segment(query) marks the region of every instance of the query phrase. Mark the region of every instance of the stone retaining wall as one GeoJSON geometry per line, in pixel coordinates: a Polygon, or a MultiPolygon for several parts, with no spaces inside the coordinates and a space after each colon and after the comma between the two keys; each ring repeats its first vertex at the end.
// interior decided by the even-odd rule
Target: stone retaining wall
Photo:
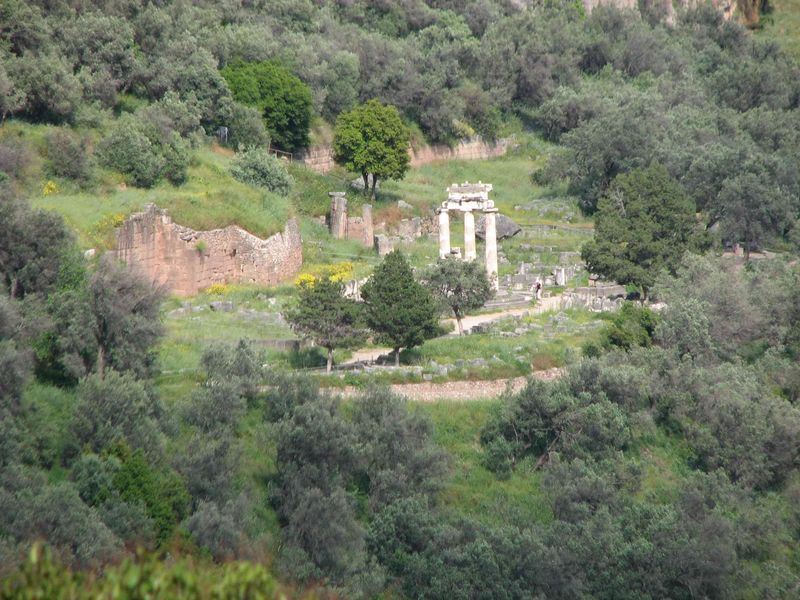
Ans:
{"type": "MultiPolygon", "coordinates": [[[[509,140],[501,140],[496,143],[489,143],[477,137],[473,139],[463,141],[452,147],[445,145],[424,146],[420,148],[409,150],[411,167],[419,166],[445,160],[462,160],[485,159],[504,155],[509,145],[509,140]]],[[[312,170],[324,174],[330,171],[334,165],[333,155],[331,146],[324,145],[311,147],[300,156],[299,160],[312,170]]]]}
{"type": "Polygon", "coordinates": [[[131,215],[116,231],[117,244],[114,254],[131,268],[177,295],[192,295],[216,283],[255,283],[263,285],[273,285],[295,278],[302,265],[302,244],[297,221],[290,218],[282,232],[263,240],[236,226],[206,231],[197,231],[174,223],[166,211],[149,204],[144,212],[131,215]]]}

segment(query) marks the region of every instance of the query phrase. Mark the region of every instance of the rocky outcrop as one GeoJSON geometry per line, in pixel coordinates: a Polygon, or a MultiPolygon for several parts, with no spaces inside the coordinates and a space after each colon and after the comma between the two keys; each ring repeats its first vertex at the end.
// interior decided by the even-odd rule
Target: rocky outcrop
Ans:
{"type": "MultiPolygon", "coordinates": [[[[746,24],[752,25],[758,22],[758,8],[763,0],[742,0],[738,2],[734,0],[711,0],[713,5],[721,12],[726,20],[733,17],[738,5],[741,20],[746,24]]],[[[676,19],[676,9],[692,8],[700,4],[702,0],[663,0],[652,0],[650,4],[654,7],[660,7],[660,12],[668,23],[674,23],[676,19]]],[[[639,4],[638,0],[582,0],[586,14],[591,13],[596,6],[612,6],[624,10],[638,10],[639,4]]]]}
{"type": "MultiPolygon", "coordinates": [[[[496,214],[496,233],[497,239],[505,239],[513,237],[522,231],[520,226],[510,218],[502,214],[496,214]]],[[[485,233],[486,219],[484,215],[481,215],[476,224],[476,228],[475,232],[477,237],[483,241],[485,238],[485,233]]]]}
{"type": "Polygon", "coordinates": [[[297,221],[290,218],[282,232],[265,239],[253,235],[239,227],[233,226],[207,231],[197,231],[174,223],[166,211],[149,204],[143,212],[131,215],[117,230],[115,255],[132,269],[177,295],[192,295],[216,283],[253,283],[268,286],[294,279],[302,265],[302,243],[297,221]]]}

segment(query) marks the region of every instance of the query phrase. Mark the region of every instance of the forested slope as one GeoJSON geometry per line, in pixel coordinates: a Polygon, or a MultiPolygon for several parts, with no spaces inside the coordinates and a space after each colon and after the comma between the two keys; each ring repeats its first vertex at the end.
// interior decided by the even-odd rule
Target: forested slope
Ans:
{"type": "MultiPolygon", "coordinates": [[[[708,5],[680,13],[672,25],[658,15],[597,8],[588,16],[573,2],[536,4],[497,0],[271,1],[0,0],[0,519],[0,596],[17,597],[23,588],[103,595],[121,579],[131,583],[119,597],[142,598],[146,586],[159,581],[156,597],[188,596],[233,597],[261,589],[267,597],[283,592],[275,579],[348,597],[517,598],[796,598],[800,589],[798,522],[800,423],[800,283],[795,255],[800,245],[800,80],[797,62],[766,36],[755,36],[708,5]],[[667,303],[660,315],[630,303],[572,363],[562,381],[532,384],[489,405],[418,407],[376,388],[347,403],[319,389],[314,381],[268,364],[253,344],[208,344],[198,370],[176,371],[169,386],[159,379],[159,350],[179,352],[183,338],[164,339],[161,293],[101,255],[87,261],[78,246],[103,248],[115,222],[147,200],[161,200],[186,221],[204,228],[235,222],[266,235],[293,211],[304,218],[310,257],[332,263],[331,240],[309,217],[324,213],[329,188],[343,184],[344,170],[327,180],[267,155],[266,147],[297,153],[343,112],[374,97],[397,107],[416,140],[449,143],[478,133],[486,139],[521,131],[547,139],[547,155],[520,143],[523,158],[507,164],[501,181],[518,186],[502,206],[527,201],[533,187],[586,214],[633,211],[623,195],[659,179],[676,199],[682,230],[698,230],[697,245],[661,236],[657,250],[671,259],[645,273],[656,297],[667,303]],[[781,252],[782,257],[748,263],[684,254],[734,244],[781,252]],[[35,540],[45,541],[58,559],[36,559],[17,570],[35,540]],[[104,567],[129,558],[142,547],[141,566],[104,567]],[[208,566],[237,559],[266,566],[208,566]],[[193,558],[161,566],[155,559],[187,555],[193,558]]],[[[428,175],[417,172],[412,183],[387,185],[377,196],[376,210],[396,210],[397,189],[435,203],[428,175]]],[[[189,315],[184,326],[196,343],[214,335],[190,331],[204,322],[189,315]]],[[[243,290],[266,305],[275,291],[243,290]]]]}

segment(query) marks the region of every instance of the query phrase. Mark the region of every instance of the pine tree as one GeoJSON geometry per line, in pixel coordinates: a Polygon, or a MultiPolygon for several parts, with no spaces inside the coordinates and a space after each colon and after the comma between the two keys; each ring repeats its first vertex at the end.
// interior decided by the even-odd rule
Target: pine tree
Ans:
{"type": "Polygon", "coordinates": [[[365,305],[367,325],[376,333],[376,341],[390,345],[395,352],[395,365],[399,366],[399,349],[413,347],[436,335],[438,329],[436,305],[430,293],[414,278],[411,268],[402,253],[395,251],[388,254],[362,288],[361,295],[365,305]]]}
{"type": "Polygon", "coordinates": [[[327,373],[331,371],[333,360],[333,349],[338,348],[351,348],[360,346],[365,338],[365,329],[359,304],[353,300],[344,296],[344,285],[325,277],[315,281],[304,284],[300,287],[299,301],[295,309],[288,312],[286,316],[292,328],[303,336],[313,340],[318,345],[327,349],[327,373]]]}

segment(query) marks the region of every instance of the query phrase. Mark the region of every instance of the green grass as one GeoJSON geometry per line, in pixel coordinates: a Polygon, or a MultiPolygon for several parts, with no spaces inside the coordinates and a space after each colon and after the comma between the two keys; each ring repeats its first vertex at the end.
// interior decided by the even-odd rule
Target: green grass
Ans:
{"type": "Polygon", "coordinates": [[[402,199],[427,214],[447,199],[446,188],[453,183],[482,181],[494,185],[490,195],[501,212],[512,217],[523,225],[529,222],[543,223],[561,221],[556,215],[565,209],[575,213],[573,219],[575,223],[589,223],[578,214],[573,201],[566,199],[563,188],[545,188],[532,183],[530,175],[533,171],[544,166],[553,150],[554,146],[532,135],[524,134],[519,136],[518,147],[510,149],[505,156],[487,160],[463,160],[441,161],[410,170],[400,182],[384,181],[378,200],[378,207],[383,202],[402,199]],[[552,210],[549,219],[534,213],[529,213],[531,218],[527,218],[528,211],[515,211],[513,207],[527,205],[534,202],[552,210]]]}
{"type": "Polygon", "coordinates": [[[146,204],[153,203],[168,210],[174,222],[199,230],[207,230],[235,224],[260,237],[266,237],[281,230],[291,212],[289,200],[272,193],[247,186],[233,179],[228,172],[229,157],[214,152],[210,147],[203,147],[196,150],[185,185],[176,186],[163,182],[151,189],[143,189],[125,186],[115,175],[106,175],[96,189],[85,191],[69,189],[65,183],[57,182],[64,191],[44,197],[40,194],[32,198],[32,205],[61,213],[70,227],[76,231],[82,246],[107,247],[112,239],[109,219],[117,215],[124,216],[143,209],[146,204]]]}
{"type": "Polygon", "coordinates": [[[534,325],[533,329],[517,337],[503,337],[496,332],[463,336],[446,336],[427,341],[419,347],[405,352],[402,357],[406,363],[426,364],[432,361],[442,364],[452,364],[459,360],[467,361],[479,358],[489,361],[490,366],[484,369],[470,369],[471,377],[483,379],[527,374],[534,370],[563,366],[579,355],[583,344],[599,336],[599,329],[592,324],[599,320],[598,314],[579,310],[565,311],[569,318],[557,331],[552,322],[554,312],[535,315],[522,319],[518,323],[510,319],[497,324],[496,329],[511,331],[521,325],[534,325]]]}
{"type": "Polygon", "coordinates": [[[757,37],[776,40],[784,49],[788,53],[800,60],[800,0],[773,0],[769,3],[774,7],[771,12],[761,17],[761,28],[756,32],[757,37]]]}
{"type": "Polygon", "coordinates": [[[421,405],[418,409],[430,416],[435,428],[435,440],[452,456],[451,475],[440,497],[443,504],[456,512],[473,518],[488,525],[506,525],[516,523],[548,522],[552,517],[548,501],[540,489],[538,473],[534,473],[525,461],[507,480],[500,480],[482,464],[483,452],[479,439],[481,429],[498,401],[468,402],[439,402],[421,405]]]}

